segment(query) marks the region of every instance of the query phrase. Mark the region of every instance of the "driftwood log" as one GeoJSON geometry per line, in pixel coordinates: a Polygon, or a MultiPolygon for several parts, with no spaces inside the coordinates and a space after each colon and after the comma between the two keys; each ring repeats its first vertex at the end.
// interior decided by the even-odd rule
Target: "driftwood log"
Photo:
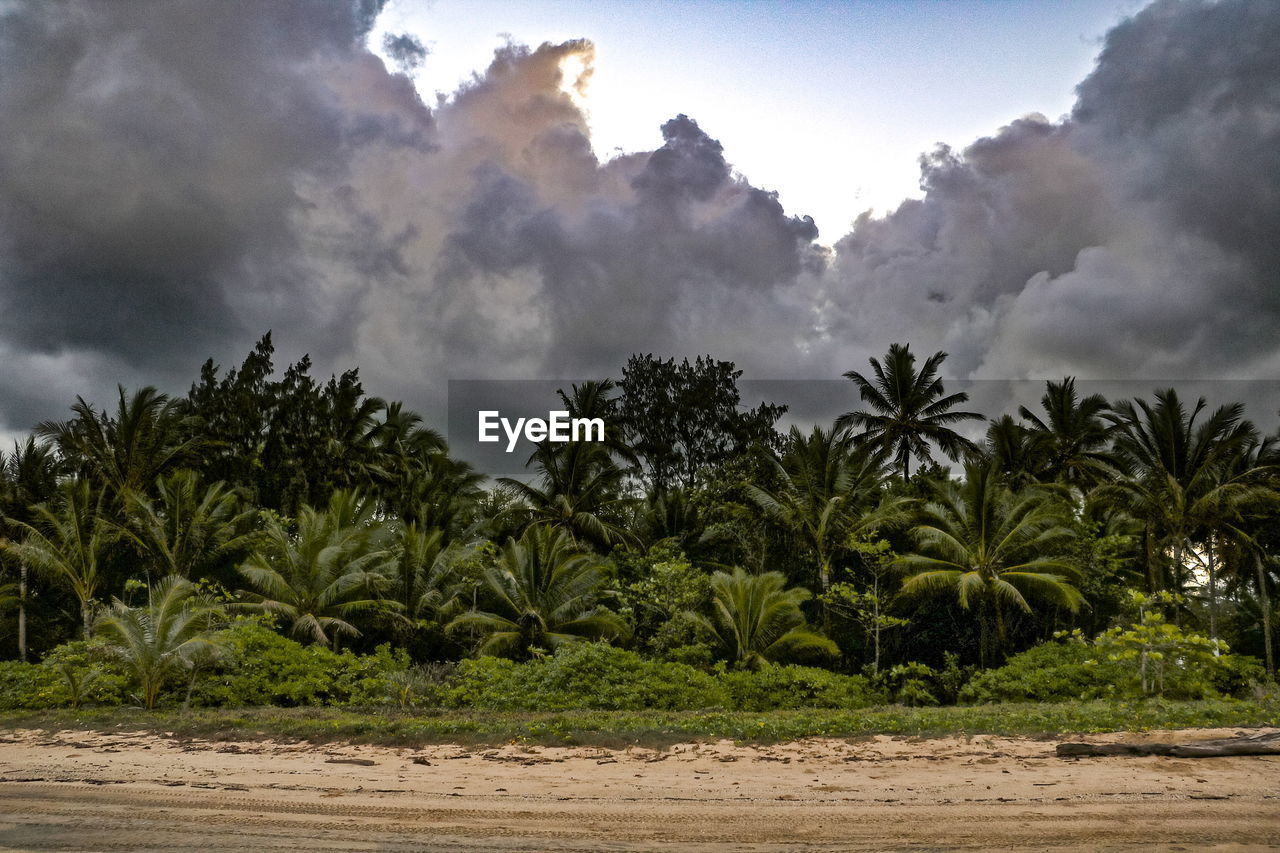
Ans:
{"type": "Polygon", "coordinates": [[[1100,744],[1078,743],[1063,743],[1056,746],[1057,757],[1134,756],[1145,756],[1152,755],[1189,758],[1266,755],[1280,755],[1280,732],[1259,735],[1209,740],[1179,744],[1161,743],[1110,743],[1100,744]]]}

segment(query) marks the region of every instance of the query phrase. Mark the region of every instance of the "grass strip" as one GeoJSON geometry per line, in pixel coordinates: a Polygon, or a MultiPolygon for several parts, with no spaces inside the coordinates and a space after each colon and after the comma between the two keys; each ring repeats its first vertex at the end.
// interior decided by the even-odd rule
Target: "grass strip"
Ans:
{"type": "Polygon", "coordinates": [[[143,731],[171,736],[223,740],[274,740],[367,743],[394,746],[452,743],[486,745],[520,742],[545,745],[640,746],[659,748],[682,742],[730,739],[745,743],[773,743],[812,737],[852,738],[879,734],[925,736],[985,734],[1046,737],[1069,734],[1178,728],[1280,726],[1280,703],[1231,700],[1183,701],[1148,700],[1127,702],[1100,700],[1083,702],[1030,703],[922,708],[890,706],[853,710],[797,710],[762,712],[729,712],[714,710],[686,712],[571,711],[526,713],[466,712],[417,712],[380,708],[254,708],[145,711],[121,708],[0,712],[0,729],[81,730],[104,732],[143,731]]]}

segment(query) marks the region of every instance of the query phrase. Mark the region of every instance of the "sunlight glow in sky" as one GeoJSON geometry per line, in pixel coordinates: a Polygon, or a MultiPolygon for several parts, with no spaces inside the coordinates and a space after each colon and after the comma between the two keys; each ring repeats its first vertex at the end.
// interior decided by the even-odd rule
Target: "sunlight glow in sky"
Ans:
{"type": "Polygon", "coordinates": [[[431,51],[415,80],[427,99],[450,91],[487,65],[494,49],[508,39],[529,45],[586,37],[596,45],[595,69],[585,100],[598,157],[659,146],[659,125],[677,113],[686,113],[724,144],[728,159],[756,185],[778,191],[789,213],[813,216],[828,244],[846,232],[854,216],[870,207],[880,213],[919,193],[917,157],[942,141],[958,148],[1021,116],[1036,111],[1054,120],[1071,109],[1074,85],[1088,73],[1105,30],[1141,5],[1137,0],[976,0],[871,2],[650,2],[547,0],[517,4],[488,0],[392,0],[370,42],[379,45],[384,32],[416,34],[431,51]]]}

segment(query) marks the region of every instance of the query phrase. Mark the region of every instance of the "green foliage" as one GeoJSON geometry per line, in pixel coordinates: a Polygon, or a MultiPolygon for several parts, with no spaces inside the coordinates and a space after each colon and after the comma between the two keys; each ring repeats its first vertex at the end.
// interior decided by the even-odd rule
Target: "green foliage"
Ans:
{"type": "Polygon", "coordinates": [[[390,673],[407,669],[410,662],[403,650],[392,651],[388,645],[379,646],[373,654],[360,656],[349,651],[335,652],[322,646],[301,644],[283,636],[254,620],[242,619],[221,633],[219,640],[225,651],[223,657],[194,688],[192,704],[229,707],[267,705],[380,704],[388,701],[387,680],[390,673]]]}
{"type": "Polygon", "coordinates": [[[54,669],[37,664],[13,660],[0,662],[0,710],[53,708],[66,704],[66,693],[59,675],[54,669]]]}
{"type": "Polygon", "coordinates": [[[696,645],[700,635],[697,624],[686,616],[686,612],[703,609],[710,597],[710,576],[695,567],[670,543],[659,543],[643,555],[620,557],[626,564],[619,567],[636,580],[623,584],[620,594],[619,614],[632,623],[634,636],[643,651],[668,658],[675,649],[696,645]]]}
{"type": "MultiPolygon", "coordinates": [[[[146,606],[131,607],[117,599],[104,617],[95,624],[95,634],[102,638],[104,651],[127,666],[138,682],[144,707],[153,709],[166,682],[176,672],[185,670],[193,679],[197,669],[217,657],[222,648],[209,636],[214,623],[221,615],[221,610],[198,598],[194,584],[181,577],[169,576],[150,589],[146,606]]],[[[78,687],[72,686],[78,696],[78,687]]]]}
{"type": "Polygon", "coordinates": [[[1094,648],[1098,658],[1119,664],[1126,674],[1131,690],[1134,683],[1143,695],[1166,695],[1182,698],[1205,698],[1217,695],[1223,688],[1237,692],[1251,681],[1260,681],[1263,674],[1255,661],[1252,665],[1229,654],[1225,643],[1184,629],[1164,620],[1159,604],[1179,605],[1182,597],[1165,593],[1152,597],[1133,592],[1132,599],[1139,611],[1138,619],[1132,625],[1111,627],[1096,638],[1094,648]]]}
{"type": "Polygon", "coordinates": [[[485,570],[484,579],[488,610],[475,609],[456,618],[448,626],[456,634],[473,631],[481,635],[480,652],[501,653],[522,657],[555,649],[564,644],[589,639],[612,639],[625,634],[625,624],[601,604],[607,578],[606,567],[601,559],[577,546],[569,534],[560,529],[538,525],[529,527],[519,540],[509,540],[496,562],[485,570]]]}
{"type": "Polygon", "coordinates": [[[623,370],[621,412],[626,438],[641,462],[640,467],[649,487],[661,493],[673,486],[694,487],[704,475],[757,442],[769,444],[774,435],[773,424],[786,412],[786,407],[764,403],[749,411],[742,406],[737,381],[742,373],[732,362],[718,361],[708,355],[676,364],[674,358],[665,360],[649,355],[632,355],[623,370]]]}
{"type": "Polygon", "coordinates": [[[731,670],[721,672],[717,678],[728,692],[732,709],[743,711],[761,711],[808,708],[861,708],[875,704],[883,698],[864,677],[834,673],[824,669],[791,665],[766,665],[757,670],[731,670]]]}
{"type": "Polygon", "coordinates": [[[923,663],[909,662],[896,665],[880,673],[875,679],[875,683],[893,702],[911,707],[932,706],[939,704],[939,698],[935,695],[939,673],[923,663]]]}
{"type": "Polygon", "coordinates": [[[1145,609],[1137,624],[1109,629],[1089,644],[1078,631],[1032,648],[1009,659],[1004,666],[976,674],[960,693],[961,701],[972,703],[1109,698],[1133,698],[1157,694],[1174,698],[1198,699],[1229,695],[1244,695],[1265,676],[1261,666],[1252,658],[1228,654],[1220,643],[1215,656],[1213,642],[1164,621],[1156,609],[1145,609]]]}
{"type": "Polygon", "coordinates": [[[99,644],[91,641],[75,640],[54,648],[38,663],[11,661],[0,662],[0,709],[73,707],[120,704],[128,694],[129,679],[122,667],[108,658],[99,644]]]}
{"type": "Polygon", "coordinates": [[[1124,693],[1118,685],[1125,680],[1122,668],[1113,662],[1098,660],[1095,650],[1083,642],[1063,642],[1057,641],[1038,645],[1009,659],[1001,668],[978,672],[960,691],[960,701],[966,703],[1084,700],[1111,696],[1124,693]]]}
{"type": "Polygon", "coordinates": [[[728,705],[728,696],[714,677],[684,664],[648,660],[633,652],[599,643],[580,643],[561,646],[554,655],[521,664],[502,659],[486,657],[460,662],[454,683],[446,693],[444,702],[448,707],[487,710],[557,710],[580,709],[619,710],[683,710],[728,705]]]}
{"type": "Polygon", "coordinates": [[[246,608],[275,615],[287,623],[292,635],[306,641],[329,645],[341,637],[358,637],[361,633],[354,622],[361,615],[397,607],[397,603],[386,597],[396,559],[374,517],[376,506],[357,492],[334,492],[325,510],[302,506],[295,529],[279,516],[269,515],[257,549],[239,569],[253,590],[245,593],[246,608]]]}
{"type": "Polygon", "coordinates": [[[403,670],[391,671],[386,677],[385,682],[388,694],[393,703],[404,709],[410,709],[434,707],[440,703],[446,686],[453,676],[455,667],[451,663],[417,664],[403,670]]]}
{"type": "Polygon", "coordinates": [[[779,571],[752,575],[738,567],[732,573],[718,572],[713,575],[711,617],[698,616],[699,622],[715,637],[721,652],[734,667],[757,668],[770,661],[778,661],[806,656],[834,656],[839,651],[830,639],[810,629],[799,605],[810,597],[808,590],[797,588],[786,589],[786,580],[779,571]]]}

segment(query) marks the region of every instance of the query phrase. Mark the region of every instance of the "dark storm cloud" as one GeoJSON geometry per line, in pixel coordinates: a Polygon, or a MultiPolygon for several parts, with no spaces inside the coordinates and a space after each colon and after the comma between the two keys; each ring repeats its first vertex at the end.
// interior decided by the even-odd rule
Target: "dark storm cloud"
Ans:
{"type": "Polygon", "coordinates": [[[1062,374],[1166,380],[1189,377],[1273,375],[1278,364],[1275,333],[1280,326],[1280,240],[1280,19],[1280,4],[1263,0],[1225,0],[1216,3],[1167,1],[1154,4],[1109,32],[1095,70],[1081,85],[1074,113],[1060,123],[1025,118],[957,153],[944,149],[922,161],[925,195],[882,219],[864,219],[837,246],[837,264],[821,290],[833,346],[856,359],[857,340],[873,339],[872,352],[898,337],[941,345],[956,353],[952,365],[962,373],[1001,378],[1062,374]]]}
{"type": "Polygon", "coordinates": [[[329,239],[321,229],[301,228],[318,199],[307,194],[338,189],[353,148],[383,139],[398,145],[425,143],[431,122],[406,80],[400,86],[360,44],[382,3],[166,2],[148,3],[29,3],[8,7],[0,22],[0,123],[5,129],[0,166],[0,338],[7,352],[0,390],[11,391],[2,419],[13,426],[54,413],[17,389],[25,361],[36,355],[87,377],[104,360],[151,371],[156,382],[169,377],[175,358],[188,372],[201,356],[242,346],[269,325],[307,329],[327,325],[343,299],[319,301],[311,287],[315,272],[305,260],[313,239],[329,239]],[[351,103],[330,79],[372,60],[381,76],[382,97],[351,103]]]}
{"type": "MultiPolygon", "coordinates": [[[[1102,378],[1273,375],[1279,367],[1280,171],[1280,4],[1250,0],[1157,3],[1111,31],[1072,115],[1056,122],[1028,115],[961,149],[942,146],[921,158],[923,196],[882,217],[863,216],[830,250],[817,244],[818,228],[733,169],[731,141],[682,114],[663,124],[656,148],[598,161],[577,95],[588,90],[594,48],[586,41],[500,48],[489,68],[428,109],[405,73],[394,73],[364,45],[381,2],[31,3],[11,7],[0,26],[0,347],[0,430],[59,414],[75,392],[102,399],[116,380],[182,389],[206,354],[235,359],[269,326],[290,357],[310,349],[323,371],[359,364],[368,389],[441,415],[445,379],[615,374],[629,353],[713,354],[739,362],[751,375],[835,377],[898,340],[951,351],[954,374],[1002,379],[1075,373],[1102,378]]],[[[410,71],[426,54],[416,34],[386,40],[391,65],[410,71]]]]}
{"type": "Polygon", "coordinates": [[[420,40],[410,34],[403,33],[398,35],[386,34],[383,43],[383,47],[385,54],[396,63],[402,71],[407,72],[417,69],[424,63],[429,51],[420,40]]]}

